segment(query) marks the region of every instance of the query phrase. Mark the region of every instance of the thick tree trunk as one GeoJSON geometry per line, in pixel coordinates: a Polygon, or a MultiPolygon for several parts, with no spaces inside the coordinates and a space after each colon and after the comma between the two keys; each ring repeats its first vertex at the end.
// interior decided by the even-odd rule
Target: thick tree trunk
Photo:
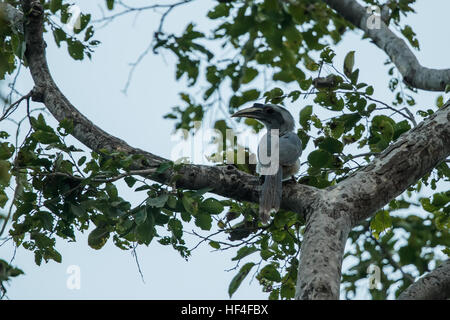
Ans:
{"type": "Polygon", "coordinates": [[[335,205],[329,202],[330,197],[324,194],[312,204],[311,212],[307,217],[306,227],[301,248],[296,295],[296,299],[308,300],[327,299],[339,299],[342,262],[346,242],[351,226],[351,222],[349,212],[345,212],[346,208],[335,205]]]}
{"type": "Polygon", "coordinates": [[[434,270],[421,278],[404,291],[399,297],[400,300],[439,300],[448,299],[450,296],[450,260],[447,260],[434,270]]]}
{"type": "Polygon", "coordinates": [[[360,29],[381,49],[387,54],[403,76],[405,82],[411,86],[420,89],[434,91],[444,91],[446,86],[450,84],[450,69],[434,69],[423,67],[410,49],[405,41],[394,34],[389,28],[384,21],[380,21],[380,28],[369,28],[367,21],[370,15],[367,13],[367,9],[359,4],[356,0],[324,0],[329,6],[345,19],[360,29]]]}
{"type": "Polygon", "coordinates": [[[448,157],[450,153],[450,100],[444,106],[429,118],[413,129],[399,137],[396,142],[381,153],[366,167],[358,171],[348,178],[335,186],[325,189],[306,211],[307,217],[307,226],[302,244],[297,289],[297,299],[338,299],[339,291],[342,257],[347,236],[351,228],[372,215],[448,157]]]}
{"type": "MultiPolygon", "coordinates": [[[[393,144],[377,157],[368,165],[337,185],[325,190],[320,190],[307,186],[290,183],[284,184],[282,207],[295,211],[305,216],[307,223],[301,250],[296,297],[300,299],[338,299],[339,295],[342,259],[346,241],[349,231],[362,220],[368,218],[424,175],[429,172],[450,155],[450,100],[447,104],[414,129],[404,134],[393,144]]],[[[66,98],[60,91],[52,79],[46,61],[42,22],[42,7],[39,1],[22,0],[24,11],[28,13],[24,25],[27,46],[26,55],[34,82],[33,100],[43,102],[57,120],[70,119],[74,122],[73,136],[89,148],[95,151],[102,149],[119,151],[131,154],[144,154],[147,160],[135,164],[134,169],[144,169],[153,168],[168,160],[145,151],[129,146],[126,142],[107,133],[83,116],[66,98]]],[[[182,176],[176,181],[179,187],[189,189],[212,188],[212,193],[242,201],[250,201],[257,202],[259,197],[258,178],[241,172],[229,166],[217,167],[194,165],[185,165],[177,174],[182,176]]],[[[427,75],[423,77],[417,72],[425,71],[407,57],[408,53],[399,53],[390,46],[383,44],[383,32],[388,33],[386,25],[379,33],[369,32],[375,43],[388,53],[402,71],[402,64],[406,63],[414,67],[414,74],[403,74],[408,81],[430,90],[441,90],[443,82],[447,81],[448,70],[430,70],[437,76],[433,80],[427,75]]],[[[329,5],[354,24],[360,27],[366,17],[364,12],[356,2],[347,0],[325,0],[329,5]]],[[[162,175],[151,178],[162,183],[167,183],[175,173],[169,170],[162,175]]],[[[403,297],[411,296],[412,287],[403,297]]],[[[448,278],[448,271],[440,273],[448,278]]]]}

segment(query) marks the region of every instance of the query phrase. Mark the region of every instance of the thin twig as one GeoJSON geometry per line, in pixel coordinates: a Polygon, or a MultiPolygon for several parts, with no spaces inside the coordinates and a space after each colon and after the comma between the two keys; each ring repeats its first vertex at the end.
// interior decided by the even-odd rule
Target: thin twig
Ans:
{"type": "Polygon", "coordinates": [[[3,223],[2,227],[0,231],[0,237],[1,237],[5,230],[9,220],[10,219],[12,214],[12,210],[15,204],[15,202],[21,192],[22,188],[22,185],[16,173],[16,186],[12,200],[9,208],[8,213],[3,223]]]}
{"type": "Polygon", "coordinates": [[[20,103],[24,100],[29,100],[32,94],[32,92],[31,90],[28,94],[22,97],[18,100],[12,104],[8,107],[0,118],[0,122],[7,118],[8,117],[19,107],[20,103]]]}
{"type": "Polygon", "coordinates": [[[132,255],[134,256],[135,260],[138,270],[139,273],[141,277],[142,282],[145,284],[145,281],[143,273],[140,266],[136,250],[137,244],[137,242],[133,247],[132,255]]]}
{"type": "Polygon", "coordinates": [[[118,175],[110,178],[101,178],[101,176],[93,177],[95,178],[75,176],[67,173],[61,172],[52,172],[48,173],[44,172],[39,172],[35,173],[38,175],[47,176],[59,176],[66,177],[71,179],[80,181],[89,180],[92,182],[97,183],[107,183],[114,182],[123,178],[126,177],[134,175],[143,175],[152,174],[156,172],[158,168],[153,168],[149,169],[137,170],[132,170],[118,175]]]}
{"type": "Polygon", "coordinates": [[[105,16],[101,18],[91,21],[94,23],[101,23],[105,22],[108,23],[118,17],[131,13],[136,13],[149,10],[153,10],[161,8],[166,8],[170,9],[177,6],[193,1],[194,0],[187,0],[183,1],[171,4],[158,4],[140,7],[132,7],[127,5],[122,2],[118,2],[126,9],[122,11],[109,16],[105,16]]]}

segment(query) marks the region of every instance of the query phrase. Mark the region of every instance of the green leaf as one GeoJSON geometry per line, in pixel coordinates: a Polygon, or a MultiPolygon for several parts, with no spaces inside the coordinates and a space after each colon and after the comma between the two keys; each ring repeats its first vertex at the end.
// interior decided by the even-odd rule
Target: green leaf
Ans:
{"type": "Polygon", "coordinates": [[[433,198],[432,205],[436,207],[441,208],[445,206],[449,201],[450,203],[450,191],[447,192],[437,193],[433,195],[433,198]]]}
{"type": "Polygon", "coordinates": [[[309,119],[310,121],[313,109],[312,105],[307,105],[307,106],[303,108],[300,112],[299,119],[300,124],[304,129],[308,129],[309,119]]]}
{"type": "Polygon", "coordinates": [[[419,42],[417,38],[416,39],[416,34],[409,25],[406,25],[402,30],[401,28],[401,32],[414,48],[419,49],[419,42]]]}
{"type": "Polygon", "coordinates": [[[50,8],[50,11],[54,14],[59,10],[62,8],[62,0],[51,0],[49,10],[50,8]]]}
{"type": "Polygon", "coordinates": [[[137,225],[139,225],[145,222],[147,217],[147,212],[145,207],[141,207],[137,212],[135,215],[135,221],[137,225]]]}
{"type": "Polygon", "coordinates": [[[102,248],[106,243],[110,235],[110,233],[107,229],[103,228],[97,227],[89,234],[88,239],[88,245],[92,248],[98,250],[102,248]]]}
{"type": "Polygon", "coordinates": [[[32,133],[32,138],[41,143],[46,144],[56,143],[60,142],[60,140],[58,136],[54,133],[52,132],[48,132],[39,130],[32,133]]]}
{"type": "Polygon", "coordinates": [[[221,3],[216,6],[212,10],[208,12],[207,16],[211,19],[217,19],[221,17],[228,16],[231,6],[225,3],[221,3]]]}
{"type": "Polygon", "coordinates": [[[159,208],[151,208],[149,212],[149,208],[147,208],[147,214],[152,214],[154,218],[155,222],[155,225],[163,226],[167,224],[172,214],[173,213],[165,209],[160,210],[159,208]]]}
{"type": "Polygon", "coordinates": [[[82,206],[70,204],[70,207],[72,212],[75,216],[80,217],[84,216],[86,212],[84,208],[82,206]]]}
{"type": "Polygon", "coordinates": [[[265,279],[270,281],[279,282],[281,281],[281,277],[280,274],[274,264],[268,264],[260,271],[259,276],[260,276],[265,279]]]}
{"type": "Polygon", "coordinates": [[[85,157],[87,156],[82,156],[78,161],[78,163],[77,161],[78,166],[82,166],[85,162],[87,158],[85,157]]]}
{"type": "Polygon", "coordinates": [[[206,213],[215,215],[216,214],[220,214],[224,209],[224,205],[218,200],[213,198],[209,198],[200,203],[199,208],[202,211],[206,212],[206,213]]]}
{"type": "Polygon", "coordinates": [[[62,41],[66,41],[67,40],[67,36],[65,32],[65,31],[60,28],[55,28],[53,31],[54,40],[58,47],[60,47],[62,41]]]}
{"type": "Polygon", "coordinates": [[[90,26],[86,29],[84,40],[85,42],[90,40],[94,34],[94,28],[92,25],[90,26]]]}
{"type": "Polygon", "coordinates": [[[128,187],[132,188],[137,181],[137,179],[131,176],[128,176],[124,178],[124,180],[128,186],[128,187]]]}
{"type": "Polygon", "coordinates": [[[278,287],[277,289],[275,289],[271,292],[269,296],[269,300],[279,300],[280,290],[278,287]]]}
{"type": "Polygon", "coordinates": [[[10,179],[11,179],[11,175],[9,171],[11,166],[9,162],[4,160],[0,160],[0,186],[5,186],[9,185],[10,179]]]}
{"type": "Polygon", "coordinates": [[[41,253],[39,252],[41,251],[35,251],[34,254],[34,258],[36,265],[40,266],[41,265],[42,259],[43,258],[41,253]]]}
{"type": "Polygon", "coordinates": [[[438,210],[438,208],[431,204],[431,202],[429,198],[422,198],[418,201],[420,201],[424,210],[428,212],[433,213],[438,210]]]}
{"type": "Polygon", "coordinates": [[[284,92],[281,88],[276,87],[271,90],[265,93],[264,95],[266,98],[266,102],[270,102],[269,101],[276,104],[276,103],[280,103],[283,100],[284,92]]]}
{"type": "Polygon", "coordinates": [[[73,120],[66,118],[63,119],[63,120],[59,122],[58,128],[57,128],[59,133],[63,136],[66,136],[72,133],[73,131],[74,126],[73,124],[73,120]],[[62,130],[63,129],[65,130],[62,130]]]}
{"type": "MultiPolygon", "coordinates": [[[[0,189],[0,208],[4,208],[9,198],[8,197],[4,191],[0,189]]],[[[0,220],[5,218],[1,215],[0,216],[0,220]]],[[[0,183],[1,185],[1,181],[0,183]]]]}
{"type": "Polygon", "coordinates": [[[362,117],[361,116],[359,113],[353,113],[351,114],[346,114],[339,117],[339,121],[343,121],[344,127],[344,131],[346,132],[351,130],[358,122],[362,117]]]}
{"type": "Polygon", "coordinates": [[[436,104],[437,107],[440,108],[444,105],[444,98],[441,94],[440,96],[438,96],[436,104]]]}
{"type": "Polygon", "coordinates": [[[280,211],[279,213],[278,211],[274,218],[274,225],[278,228],[283,228],[283,227],[291,222],[293,222],[296,216],[296,215],[294,212],[290,211],[280,211]]]}
{"type": "Polygon", "coordinates": [[[171,219],[168,223],[168,228],[177,239],[181,239],[183,234],[183,226],[181,222],[179,220],[175,219],[171,219]]]}
{"type": "Polygon", "coordinates": [[[47,257],[45,258],[51,259],[58,263],[61,263],[62,261],[62,257],[60,253],[53,248],[52,248],[47,251],[47,257]]]}
{"type": "Polygon", "coordinates": [[[249,67],[247,68],[246,68],[242,77],[242,84],[246,84],[251,82],[254,78],[255,79],[258,74],[258,70],[257,70],[254,68],[249,67]]]}
{"type": "Polygon", "coordinates": [[[203,230],[209,231],[211,229],[212,225],[212,219],[211,215],[199,212],[195,217],[195,224],[203,230]]]}
{"type": "Polygon", "coordinates": [[[378,239],[380,234],[381,233],[391,227],[392,227],[392,220],[387,210],[382,210],[378,212],[377,213],[370,223],[370,227],[375,238],[378,239]]]}
{"type": "Polygon", "coordinates": [[[168,161],[170,162],[165,162],[160,165],[156,171],[157,174],[161,174],[165,172],[168,169],[172,167],[173,167],[173,162],[172,162],[168,161]]]}
{"type": "Polygon", "coordinates": [[[245,246],[241,248],[240,248],[237,253],[236,256],[231,259],[232,261],[236,261],[240,260],[245,257],[259,250],[256,247],[252,246],[245,246]]]}
{"type": "Polygon", "coordinates": [[[268,260],[270,257],[274,255],[274,252],[271,251],[267,249],[262,249],[264,250],[261,250],[260,254],[262,259],[264,260],[268,260]]]}
{"type": "Polygon", "coordinates": [[[143,243],[147,245],[148,246],[152,240],[155,234],[154,221],[154,219],[152,215],[147,215],[147,219],[142,223],[136,227],[136,236],[139,243],[143,243]]]}
{"type": "Polygon", "coordinates": [[[340,153],[343,151],[344,145],[338,140],[331,137],[326,137],[318,144],[319,148],[327,151],[331,153],[340,153]]]}
{"type": "Polygon", "coordinates": [[[168,208],[173,209],[177,208],[177,204],[178,202],[176,197],[172,195],[169,195],[169,197],[166,203],[168,208]]]}
{"type": "Polygon", "coordinates": [[[71,57],[75,60],[83,60],[84,56],[84,51],[85,47],[83,43],[77,40],[68,39],[67,41],[68,47],[68,51],[71,57]]]}
{"type": "Polygon", "coordinates": [[[319,149],[312,152],[308,155],[308,162],[314,167],[319,168],[323,168],[332,163],[333,157],[328,151],[323,150],[319,149]]]}
{"type": "Polygon", "coordinates": [[[371,86],[370,86],[366,88],[366,94],[368,95],[372,95],[374,92],[374,88],[371,86]]]}
{"type": "Polygon", "coordinates": [[[403,120],[403,121],[396,123],[395,124],[393,128],[394,130],[393,139],[394,141],[402,134],[410,130],[411,128],[411,126],[407,120],[403,120]]]}
{"type": "Polygon", "coordinates": [[[14,277],[16,277],[25,273],[20,269],[16,268],[13,268],[9,270],[9,276],[14,277]]]}
{"type": "Polygon", "coordinates": [[[0,143],[0,160],[8,160],[13,154],[15,150],[15,147],[7,142],[3,142],[5,143],[0,143]]]}
{"type": "Polygon", "coordinates": [[[160,208],[164,207],[164,206],[167,201],[169,197],[169,195],[165,193],[164,193],[155,198],[150,198],[146,200],[147,205],[154,207],[160,208]]]}
{"type": "Polygon", "coordinates": [[[108,9],[111,10],[113,10],[114,6],[114,4],[115,0],[106,0],[106,4],[108,9]]]}
{"type": "Polygon", "coordinates": [[[228,293],[231,299],[232,296],[239,287],[244,279],[248,275],[255,263],[250,262],[241,267],[241,268],[234,278],[231,281],[228,289],[228,293]]]}
{"type": "Polygon", "coordinates": [[[197,210],[196,209],[196,204],[195,200],[190,197],[189,197],[187,193],[185,193],[182,198],[182,203],[184,208],[187,212],[191,214],[195,214],[197,210]]]}
{"type": "Polygon", "coordinates": [[[349,77],[352,83],[353,84],[357,84],[357,83],[359,76],[359,69],[356,69],[349,77]]]}
{"type": "Polygon", "coordinates": [[[210,240],[209,245],[215,249],[220,249],[221,246],[220,243],[219,243],[215,241],[211,241],[210,240]]]}
{"type": "Polygon", "coordinates": [[[310,137],[304,130],[300,129],[297,132],[297,134],[300,139],[302,143],[302,150],[305,150],[310,139],[310,137]]]}
{"type": "Polygon", "coordinates": [[[350,78],[352,74],[354,66],[355,60],[355,51],[350,51],[346,56],[344,62],[344,72],[346,76],[350,78]]]}
{"type": "Polygon", "coordinates": [[[295,295],[295,285],[290,281],[282,283],[280,293],[281,297],[287,299],[293,299],[295,295]]]}
{"type": "Polygon", "coordinates": [[[392,121],[388,118],[389,119],[382,118],[379,121],[377,120],[381,118],[378,118],[382,116],[377,116],[375,117],[374,117],[372,126],[378,131],[381,132],[382,136],[383,136],[384,140],[388,142],[392,140],[394,135],[394,129],[392,121]]]}

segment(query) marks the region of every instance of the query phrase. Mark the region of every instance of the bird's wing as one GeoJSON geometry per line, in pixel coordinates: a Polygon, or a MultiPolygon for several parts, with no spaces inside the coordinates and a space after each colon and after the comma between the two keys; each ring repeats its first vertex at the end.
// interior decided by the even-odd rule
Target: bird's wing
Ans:
{"type": "Polygon", "coordinates": [[[301,141],[297,135],[293,132],[289,132],[280,137],[279,142],[279,161],[281,165],[291,165],[295,163],[302,154],[302,145],[301,141]]]}

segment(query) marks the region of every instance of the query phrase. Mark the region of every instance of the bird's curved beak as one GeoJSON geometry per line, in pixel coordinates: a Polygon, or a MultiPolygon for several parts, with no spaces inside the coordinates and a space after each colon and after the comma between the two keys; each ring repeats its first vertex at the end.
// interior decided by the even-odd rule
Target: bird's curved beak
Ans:
{"type": "Polygon", "coordinates": [[[262,114],[263,116],[262,108],[253,106],[253,107],[246,108],[239,111],[233,114],[231,117],[243,117],[257,119],[261,119],[262,114]]]}

